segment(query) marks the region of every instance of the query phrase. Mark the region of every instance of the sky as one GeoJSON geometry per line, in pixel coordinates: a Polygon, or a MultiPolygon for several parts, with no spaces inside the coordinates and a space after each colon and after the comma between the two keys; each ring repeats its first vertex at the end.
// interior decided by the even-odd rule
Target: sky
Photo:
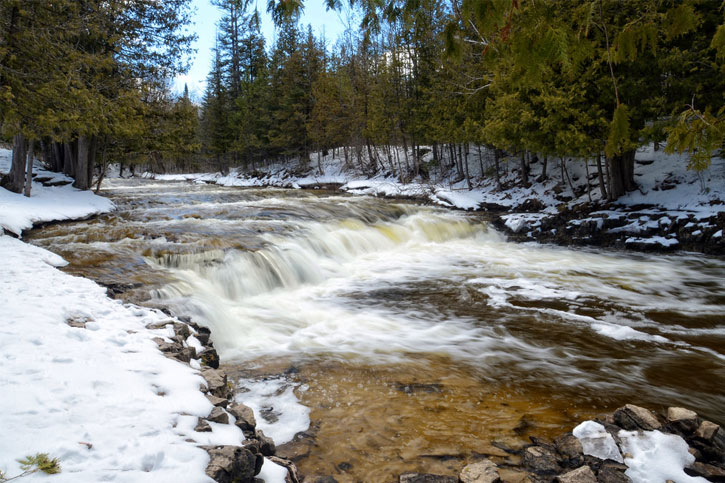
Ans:
{"type": "MultiPolygon", "coordinates": [[[[197,52],[191,56],[191,68],[187,74],[177,76],[174,80],[174,90],[179,93],[183,91],[184,85],[187,84],[192,98],[198,100],[202,97],[206,83],[206,78],[211,68],[212,58],[211,50],[215,44],[216,25],[223,13],[208,0],[193,0],[192,4],[196,11],[194,17],[194,23],[191,27],[199,37],[193,46],[197,52]]],[[[351,22],[345,12],[326,11],[323,0],[306,0],[304,12],[300,20],[300,25],[311,25],[314,32],[318,37],[324,35],[329,45],[333,45],[339,36],[344,30],[346,24],[351,22]]],[[[256,0],[257,7],[261,14],[262,20],[262,32],[269,48],[274,38],[275,28],[272,20],[266,11],[266,0],[256,0]]]]}

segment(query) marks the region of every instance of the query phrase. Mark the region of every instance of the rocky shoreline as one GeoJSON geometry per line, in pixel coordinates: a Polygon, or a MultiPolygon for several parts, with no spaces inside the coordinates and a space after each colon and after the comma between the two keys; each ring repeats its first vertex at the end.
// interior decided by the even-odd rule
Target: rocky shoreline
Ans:
{"type": "MultiPolygon", "coordinates": [[[[220,483],[253,483],[260,472],[265,458],[287,469],[287,483],[301,483],[294,462],[276,456],[276,449],[274,441],[257,428],[253,410],[247,406],[234,402],[233,385],[228,379],[227,374],[219,368],[219,357],[210,338],[210,330],[193,322],[187,317],[182,316],[177,319],[148,326],[149,329],[165,329],[169,331],[169,336],[153,338],[160,350],[165,356],[199,369],[206,383],[200,388],[214,407],[208,416],[199,419],[194,430],[199,433],[213,431],[209,423],[233,424],[243,432],[245,439],[240,446],[227,445],[219,446],[201,446],[211,457],[205,472],[209,477],[220,483]]],[[[109,295],[113,296],[112,292],[109,288],[109,295]]]]}

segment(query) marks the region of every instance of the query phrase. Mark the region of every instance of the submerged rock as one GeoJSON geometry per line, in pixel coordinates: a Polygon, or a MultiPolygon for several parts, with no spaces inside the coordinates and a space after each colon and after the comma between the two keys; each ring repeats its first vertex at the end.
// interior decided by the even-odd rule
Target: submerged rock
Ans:
{"type": "Polygon", "coordinates": [[[497,483],[501,481],[500,476],[497,470],[497,466],[491,461],[487,459],[465,466],[459,476],[460,483],[497,483]]]}
{"type": "Polygon", "coordinates": [[[400,483],[458,483],[458,478],[456,477],[432,474],[407,473],[400,475],[399,480],[400,483]]]}

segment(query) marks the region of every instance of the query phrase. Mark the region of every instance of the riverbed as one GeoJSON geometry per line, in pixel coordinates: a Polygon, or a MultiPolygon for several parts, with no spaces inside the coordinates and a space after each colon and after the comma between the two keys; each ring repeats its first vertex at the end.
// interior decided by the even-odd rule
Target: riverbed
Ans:
{"type": "Polygon", "coordinates": [[[118,211],[91,220],[51,225],[31,231],[26,239],[60,254],[71,263],[64,269],[111,287],[129,302],[163,307],[209,328],[225,369],[233,375],[239,399],[255,407],[261,427],[283,445],[280,451],[294,457],[303,474],[331,475],[341,481],[395,481],[400,472],[420,471],[456,474],[465,463],[483,455],[505,456],[501,448],[525,444],[530,436],[552,437],[597,414],[629,402],[657,409],[667,405],[685,406],[716,422],[725,423],[725,259],[693,254],[657,255],[512,243],[489,226],[485,215],[370,197],[358,197],[320,190],[244,189],[201,184],[139,180],[109,180],[102,192],[117,204],[118,211]]]}

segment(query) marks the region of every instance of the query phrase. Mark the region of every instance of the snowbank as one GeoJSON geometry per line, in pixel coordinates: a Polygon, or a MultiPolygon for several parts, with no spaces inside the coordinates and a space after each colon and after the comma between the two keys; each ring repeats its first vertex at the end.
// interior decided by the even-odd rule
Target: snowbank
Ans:
{"type": "MultiPolygon", "coordinates": [[[[114,209],[113,203],[106,198],[95,195],[89,191],[83,191],[73,188],[70,184],[73,180],[61,174],[48,172],[35,165],[34,170],[37,178],[44,178],[53,183],[69,183],[62,186],[47,187],[38,182],[33,182],[30,198],[0,188],[0,228],[19,236],[25,230],[32,228],[34,223],[85,218],[96,214],[109,212],[114,209]]],[[[0,173],[7,173],[10,167],[11,159],[11,151],[6,149],[0,149],[0,173]]]]}

